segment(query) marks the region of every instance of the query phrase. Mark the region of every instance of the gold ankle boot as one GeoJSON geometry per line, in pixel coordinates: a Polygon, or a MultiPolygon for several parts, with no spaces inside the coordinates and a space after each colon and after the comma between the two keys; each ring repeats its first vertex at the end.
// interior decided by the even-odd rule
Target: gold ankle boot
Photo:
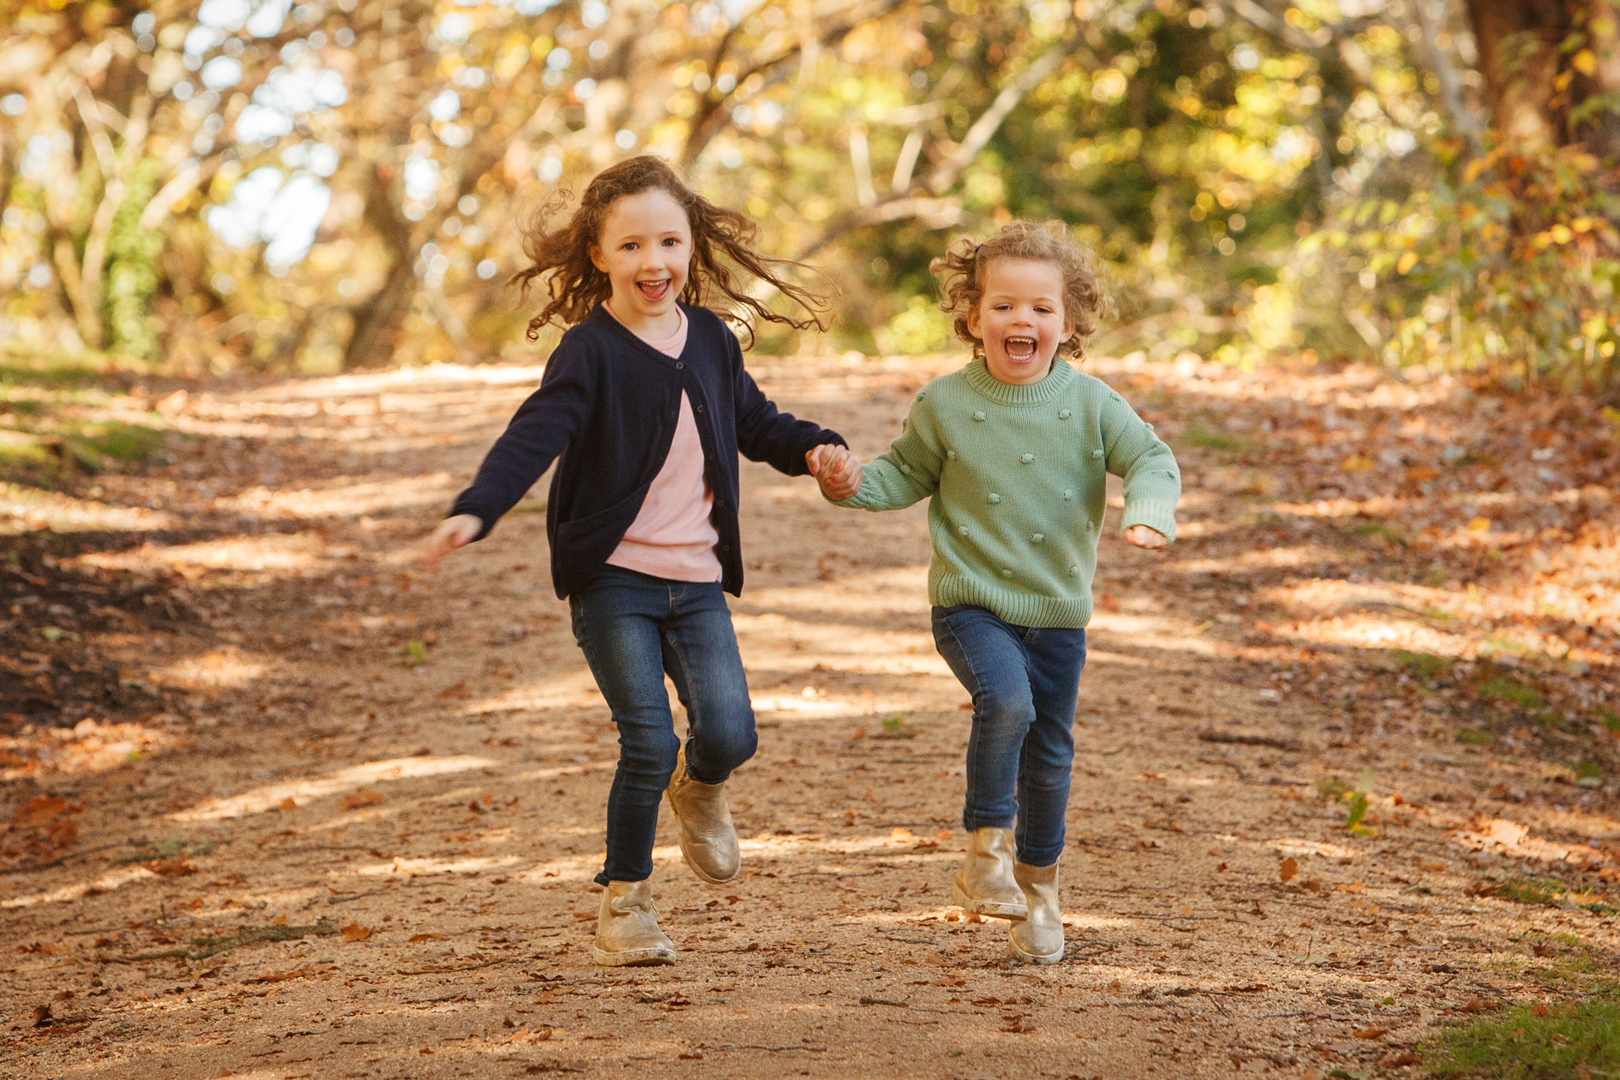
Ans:
{"type": "Polygon", "coordinates": [[[1014,877],[1026,899],[1028,910],[1028,918],[1011,926],[1010,951],[1025,963],[1052,964],[1062,961],[1065,945],[1058,890],[1058,864],[1045,867],[1036,867],[1017,861],[1014,866],[1014,877]]]}
{"type": "Polygon", "coordinates": [[[674,963],[677,958],[672,941],[658,928],[650,881],[610,882],[606,887],[599,911],[597,931],[592,950],[593,961],[603,966],[641,966],[674,963]]]}
{"type": "Polygon", "coordinates": [[[1028,916],[1029,906],[1013,875],[1014,853],[1014,831],[1009,828],[986,827],[976,830],[971,837],[966,858],[952,885],[952,901],[971,913],[993,917],[1020,920],[1028,916]]]}
{"type": "Polygon", "coordinates": [[[676,820],[678,840],[685,862],[698,878],[710,884],[721,884],[734,879],[740,871],[740,854],[738,842],[724,790],[724,784],[705,784],[691,777],[687,769],[684,745],[678,753],[677,765],[666,793],[676,820]]]}

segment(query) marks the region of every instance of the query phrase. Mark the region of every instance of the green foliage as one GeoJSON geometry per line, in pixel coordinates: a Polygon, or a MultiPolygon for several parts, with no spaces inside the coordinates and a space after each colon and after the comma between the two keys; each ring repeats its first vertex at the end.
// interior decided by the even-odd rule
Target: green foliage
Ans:
{"type": "Polygon", "coordinates": [[[1469,745],[1489,745],[1494,741],[1491,733],[1482,729],[1463,728],[1458,730],[1455,737],[1457,742],[1469,745]]]}
{"type": "Polygon", "coordinates": [[[1252,444],[1247,440],[1233,433],[1213,430],[1200,424],[1195,424],[1175,439],[1178,443],[1202,447],[1214,450],[1232,453],[1241,453],[1253,449],[1252,444]]]}
{"type": "Polygon", "coordinates": [[[1522,1004],[1447,1032],[1437,1058],[1425,1062],[1426,1070],[1435,1076],[1491,1078],[1495,1080],[1562,1080],[1573,1077],[1614,1075],[1620,1071],[1620,1004],[1611,995],[1599,999],[1552,1006],[1522,1004]]]}
{"type": "Polygon", "coordinates": [[[159,284],[157,263],[164,245],[163,233],[155,230],[141,230],[138,224],[143,211],[155,192],[163,162],[150,156],[137,165],[126,193],[116,212],[108,242],[108,261],[104,299],[105,319],[110,343],[146,360],[157,356],[157,338],[149,312],[150,300],[159,284]]]}

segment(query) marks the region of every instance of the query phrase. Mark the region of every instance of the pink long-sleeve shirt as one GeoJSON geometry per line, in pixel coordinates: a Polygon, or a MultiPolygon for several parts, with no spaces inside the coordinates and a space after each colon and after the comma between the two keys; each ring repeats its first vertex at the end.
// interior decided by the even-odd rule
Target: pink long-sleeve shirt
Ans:
{"type": "MultiPolygon", "coordinates": [[[[714,549],[720,537],[711,520],[714,499],[706,480],[704,455],[691,403],[683,389],[676,428],[666,460],[650,486],[639,513],[606,563],[661,578],[692,582],[721,582],[724,571],[714,549]]],[[[683,351],[688,332],[687,317],[677,308],[681,323],[671,338],[647,343],[674,358],[683,351]]]]}

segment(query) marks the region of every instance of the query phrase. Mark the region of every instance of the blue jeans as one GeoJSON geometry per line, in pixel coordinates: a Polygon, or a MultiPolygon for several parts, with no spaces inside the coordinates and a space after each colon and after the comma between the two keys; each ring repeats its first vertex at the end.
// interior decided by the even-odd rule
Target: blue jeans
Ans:
{"type": "Polygon", "coordinates": [[[966,765],[966,798],[962,824],[971,832],[984,827],[1015,827],[1018,860],[1040,868],[1057,863],[1065,841],[1065,818],[1074,752],[1073,725],[1077,705],[1079,680],[1086,653],[1084,629],[1022,627],[1010,624],[982,607],[962,605],[932,609],[932,626],[938,650],[973,699],[973,718],[966,765]]]}
{"type": "Polygon", "coordinates": [[[749,693],[728,607],[720,584],[666,580],[607,565],[587,589],[570,597],[573,632],[619,730],[620,756],[608,799],[605,865],[596,882],[639,881],[649,878],[660,802],[674,769],[681,743],[675,734],[663,675],[670,675],[688,718],[687,768],[695,780],[717,784],[755,753],[757,739],[749,693]]]}

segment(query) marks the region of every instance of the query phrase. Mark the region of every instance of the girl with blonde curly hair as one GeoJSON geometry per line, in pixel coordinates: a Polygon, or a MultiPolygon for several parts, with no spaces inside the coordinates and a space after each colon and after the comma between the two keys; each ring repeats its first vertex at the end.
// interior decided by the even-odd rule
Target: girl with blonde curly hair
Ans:
{"type": "Polygon", "coordinates": [[[1057,876],[1074,751],[1073,726],[1092,604],[1091,585],[1106,508],[1106,474],[1124,477],[1123,539],[1140,549],[1161,550],[1173,540],[1181,477],[1172,453],[1119,395],[1098,379],[1079,372],[1058,354],[1079,358],[1107,303],[1091,257],[1062,224],[1010,223],[983,243],[960,239],[934,264],[957,335],[975,354],[964,368],[931,381],[917,393],[902,434],[880,458],[865,466],[840,447],[817,476],[826,497],[840,506],[877,511],[899,509],[928,498],[932,549],[929,590],[936,647],[973,698],[963,822],[970,835],[969,851],[952,887],[952,899],[970,913],[1011,920],[1010,951],[1025,962],[1055,963],[1065,955],[1057,876]]]}

